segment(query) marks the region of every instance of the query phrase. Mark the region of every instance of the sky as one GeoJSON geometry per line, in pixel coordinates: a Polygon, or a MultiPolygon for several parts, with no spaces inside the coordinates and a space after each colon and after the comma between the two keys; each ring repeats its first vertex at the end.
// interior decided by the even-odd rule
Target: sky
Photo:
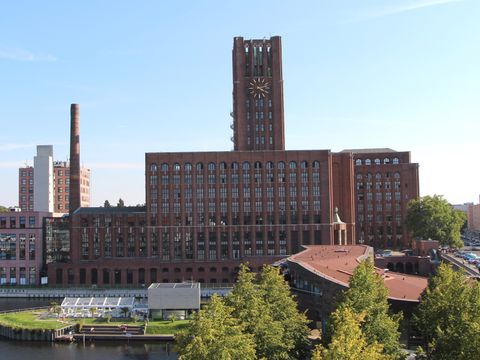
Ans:
{"type": "Polygon", "coordinates": [[[54,145],[54,160],[67,160],[69,155],[70,103],[80,103],[81,163],[91,169],[91,206],[100,206],[108,199],[113,204],[121,197],[127,206],[145,203],[144,164],[146,152],[207,151],[232,151],[231,135],[232,85],[231,53],[234,36],[255,39],[278,35],[282,37],[286,143],[287,150],[314,149],[390,148],[399,151],[410,151],[412,161],[420,164],[420,196],[439,194],[452,203],[478,202],[480,191],[480,44],[480,0],[403,0],[223,1],[206,0],[154,1],[89,0],[77,1],[0,1],[0,206],[18,205],[18,168],[26,164],[32,165],[37,145],[54,145]]]}

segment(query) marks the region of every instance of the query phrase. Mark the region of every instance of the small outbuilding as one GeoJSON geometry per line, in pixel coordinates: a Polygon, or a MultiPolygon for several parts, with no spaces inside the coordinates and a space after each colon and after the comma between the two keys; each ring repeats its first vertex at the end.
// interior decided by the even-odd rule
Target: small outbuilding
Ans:
{"type": "Polygon", "coordinates": [[[195,283],[154,283],[149,286],[148,291],[148,305],[150,316],[151,318],[156,319],[161,318],[165,320],[173,315],[178,319],[185,319],[191,312],[200,310],[201,292],[199,283],[195,283]]]}

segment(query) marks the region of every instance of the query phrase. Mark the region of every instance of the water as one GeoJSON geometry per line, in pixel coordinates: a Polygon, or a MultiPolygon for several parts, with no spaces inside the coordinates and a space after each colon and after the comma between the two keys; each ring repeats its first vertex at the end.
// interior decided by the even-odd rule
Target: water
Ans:
{"type": "MultiPolygon", "coordinates": [[[[70,343],[20,342],[16,341],[12,341],[0,337],[0,360],[29,360],[33,359],[38,360],[65,360],[69,359],[78,360],[130,360],[134,359],[143,360],[175,360],[179,358],[172,350],[172,343],[164,342],[152,342],[144,343],[129,341],[131,342],[87,342],[84,347],[83,343],[70,343]]],[[[32,299],[0,298],[0,310],[20,309],[44,306],[48,306],[52,299],[32,299]]]]}

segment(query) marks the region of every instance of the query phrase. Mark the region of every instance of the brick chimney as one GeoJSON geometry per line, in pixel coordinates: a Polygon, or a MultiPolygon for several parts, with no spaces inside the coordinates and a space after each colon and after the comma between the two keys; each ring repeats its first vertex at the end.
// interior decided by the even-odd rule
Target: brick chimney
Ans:
{"type": "Polygon", "coordinates": [[[70,145],[70,172],[69,213],[71,214],[80,207],[81,202],[80,181],[80,108],[78,104],[71,104],[71,122],[70,145]]]}

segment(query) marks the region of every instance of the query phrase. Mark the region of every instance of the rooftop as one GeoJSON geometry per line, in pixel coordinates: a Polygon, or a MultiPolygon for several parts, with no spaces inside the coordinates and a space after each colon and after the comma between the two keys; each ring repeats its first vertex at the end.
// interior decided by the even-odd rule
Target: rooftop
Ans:
{"type": "Polygon", "coordinates": [[[125,207],[82,207],[75,210],[74,214],[78,215],[87,214],[118,214],[141,213],[146,213],[146,208],[142,206],[127,206],[125,207]]]}
{"type": "Polygon", "coordinates": [[[359,154],[364,153],[362,154],[377,153],[395,153],[398,151],[388,148],[370,148],[366,149],[347,149],[340,151],[343,152],[350,152],[359,154]]]}
{"type": "Polygon", "coordinates": [[[200,286],[200,284],[199,283],[195,283],[191,282],[193,283],[152,283],[149,287],[149,289],[162,288],[199,288],[200,286]]]}
{"type": "MultiPolygon", "coordinates": [[[[349,281],[355,269],[361,261],[373,255],[373,249],[365,245],[350,245],[346,246],[332,245],[316,245],[314,246],[306,246],[305,250],[288,258],[288,262],[293,262],[298,264],[307,270],[321,277],[345,287],[349,287],[349,281]]],[[[383,269],[376,268],[376,272],[382,276],[388,291],[388,297],[392,300],[411,301],[415,302],[419,301],[421,294],[427,286],[428,281],[426,278],[398,273],[387,271],[383,269]]]]}

